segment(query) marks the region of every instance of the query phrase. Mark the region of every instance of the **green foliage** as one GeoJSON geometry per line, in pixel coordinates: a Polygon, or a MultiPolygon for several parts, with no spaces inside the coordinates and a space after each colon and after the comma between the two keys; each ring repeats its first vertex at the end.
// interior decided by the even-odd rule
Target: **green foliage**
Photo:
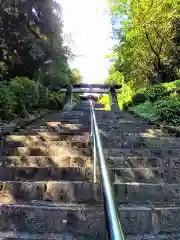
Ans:
{"type": "Polygon", "coordinates": [[[158,117],[156,115],[156,110],[155,112],[156,107],[152,102],[148,101],[145,102],[137,105],[136,105],[132,107],[130,107],[130,110],[132,110],[139,115],[140,115],[146,118],[150,119],[154,121],[158,120],[158,117]]]}
{"type": "Polygon", "coordinates": [[[0,88],[0,113],[1,119],[8,119],[6,120],[11,119],[14,117],[15,117],[14,111],[15,111],[16,104],[15,100],[14,95],[10,92],[8,87],[4,85],[1,85],[0,88]]]}
{"type": "Polygon", "coordinates": [[[5,119],[17,117],[24,117],[32,113],[40,108],[55,109],[60,109],[62,106],[63,95],[51,90],[58,89],[62,85],[79,83],[82,81],[82,77],[78,69],[71,69],[68,60],[72,59],[73,55],[69,47],[65,45],[63,30],[62,10],[58,2],[53,0],[46,1],[38,0],[35,1],[31,0],[26,1],[22,0],[14,1],[2,1],[0,8],[0,27],[1,31],[0,64],[0,78],[1,82],[0,89],[0,114],[1,119],[5,119]]]}
{"type": "Polygon", "coordinates": [[[150,101],[154,102],[160,99],[168,94],[168,92],[166,88],[161,85],[155,85],[151,87],[149,88],[151,89],[147,90],[147,95],[150,101]]]}
{"type": "Polygon", "coordinates": [[[132,97],[134,96],[136,90],[133,87],[131,83],[132,82],[128,82],[128,83],[122,85],[122,87],[119,94],[117,94],[117,97],[120,110],[121,109],[126,108],[130,105],[131,105],[132,101],[132,97]]]}
{"type": "Polygon", "coordinates": [[[142,83],[156,83],[175,80],[180,67],[180,51],[179,44],[180,14],[180,0],[166,0],[162,1],[156,0],[148,1],[150,0],[108,0],[111,8],[114,33],[117,43],[114,47],[113,53],[110,56],[114,62],[110,69],[110,75],[107,80],[113,79],[116,81],[118,75],[122,74],[125,82],[133,81],[139,88],[142,83]]]}
{"type": "Polygon", "coordinates": [[[180,96],[178,92],[180,88],[180,81],[176,79],[176,81],[168,83],[158,84],[150,87],[145,90],[143,88],[143,92],[147,95],[149,100],[144,103],[132,107],[131,109],[137,113],[148,118],[152,120],[157,120],[162,122],[166,122],[167,124],[180,125],[180,96]]]}
{"type": "Polygon", "coordinates": [[[46,92],[47,96],[46,94],[48,104],[45,106],[43,106],[49,109],[55,110],[58,109],[62,109],[62,103],[63,97],[62,97],[63,95],[53,91],[47,90],[46,92]]]}
{"type": "Polygon", "coordinates": [[[109,94],[105,94],[107,95],[104,95],[101,97],[100,98],[98,102],[99,102],[99,103],[104,105],[104,108],[103,109],[107,111],[111,110],[110,109],[110,98],[109,94]]]}
{"type": "Polygon", "coordinates": [[[133,105],[137,105],[138,104],[143,103],[147,100],[147,96],[143,93],[138,93],[132,97],[132,101],[133,105]]]}
{"type": "Polygon", "coordinates": [[[175,98],[175,99],[170,97],[156,102],[156,115],[159,121],[164,121],[171,124],[176,125],[180,124],[180,98],[175,98]]]}
{"type": "Polygon", "coordinates": [[[9,91],[13,93],[16,104],[16,113],[20,114],[22,116],[26,115],[27,112],[31,112],[33,108],[37,103],[37,86],[36,82],[32,81],[29,79],[25,77],[15,77],[11,82],[9,86],[9,91]]]}
{"type": "Polygon", "coordinates": [[[50,90],[39,84],[25,77],[20,78],[16,77],[11,81],[9,85],[5,85],[1,84],[0,87],[0,115],[2,120],[8,120],[12,119],[16,117],[25,117],[32,113],[36,110],[41,109],[51,109],[53,110],[58,109],[62,109],[63,100],[64,98],[64,94],[50,90]]]}

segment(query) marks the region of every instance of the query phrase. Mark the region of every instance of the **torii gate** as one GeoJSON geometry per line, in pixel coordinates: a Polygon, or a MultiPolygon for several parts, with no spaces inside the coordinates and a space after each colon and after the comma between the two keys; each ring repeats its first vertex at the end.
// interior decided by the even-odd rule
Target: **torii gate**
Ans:
{"type": "Polygon", "coordinates": [[[67,94],[67,101],[71,103],[72,105],[73,93],[88,93],[87,99],[88,98],[89,98],[91,94],[96,93],[100,94],[107,93],[111,93],[109,94],[110,98],[110,105],[112,110],[119,110],[117,100],[116,93],[118,93],[120,88],[122,87],[121,85],[113,84],[76,84],[74,85],[64,85],[59,91],[67,94]]]}

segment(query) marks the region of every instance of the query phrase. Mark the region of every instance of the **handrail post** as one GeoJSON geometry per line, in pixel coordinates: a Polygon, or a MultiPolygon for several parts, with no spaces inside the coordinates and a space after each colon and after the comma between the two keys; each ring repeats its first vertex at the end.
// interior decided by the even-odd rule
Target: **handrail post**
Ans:
{"type": "Polygon", "coordinates": [[[96,174],[97,158],[96,144],[96,140],[94,132],[94,126],[93,122],[92,109],[90,109],[91,125],[91,138],[92,146],[93,154],[92,152],[93,162],[93,180],[95,184],[96,182],[96,174]]]}
{"type": "Polygon", "coordinates": [[[96,173],[97,159],[96,143],[96,141],[95,135],[93,132],[93,175],[94,183],[96,183],[96,173]]]}

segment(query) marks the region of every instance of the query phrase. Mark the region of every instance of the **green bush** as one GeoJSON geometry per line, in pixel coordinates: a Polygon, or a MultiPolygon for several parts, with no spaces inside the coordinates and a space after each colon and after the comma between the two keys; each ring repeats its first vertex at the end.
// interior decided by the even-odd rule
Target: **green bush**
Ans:
{"type": "Polygon", "coordinates": [[[180,99],[176,98],[170,98],[169,96],[169,98],[161,100],[156,102],[156,114],[159,121],[164,121],[171,124],[175,125],[180,124],[180,99]]]}
{"type": "Polygon", "coordinates": [[[153,102],[154,102],[161,99],[163,97],[167,95],[168,95],[168,91],[167,90],[164,86],[160,85],[155,85],[151,87],[147,90],[147,95],[150,101],[153,102]]]}
{"type": "Polygon", "coordinates": [[[142,103],[144,103],[147,99],[146,95],[143,93],[138,93],[132,97],[132,103],[135,105],[142,103]]]}
{"type": "Polygon", "coordinates": [[[38,95],[37,83],[25,77],[17,77],[13,79],[9,86],[9,89],[13,94],[14,95],[17,106],[15,110],[20,116],[25,116],[27,113],[32,111],[34,106],[38,105],[37,104],[37,93],[38,95]]]}
{"type": "Polygon", "coordinates": [[[36,108],[47,109],[61,109],[62,107],[63,96],[65,96],[61,93],[59,93],[48,89],[41,85],[40,84],[38,88],[39,94],[39,100],[37,104],[36,108]]]}
{"type": "Polygon", "coordinates": [[[12,118],[15,117],[14,111],[15,113],[16,102],[14,97],[13,94],[12,94],[7,86],[1,85],[0,88],[0,116],[2,120],[7,120],[12,118]]]}
{"type": "Polygon", "coordinates": [[[55,109],[53,110],[58,109],[62,109],[62,96],[61,94],[54,91],[48,91],[48,96],[47,94],[49,102],[48,104],[48,108],[51,109],[55,109]]]}

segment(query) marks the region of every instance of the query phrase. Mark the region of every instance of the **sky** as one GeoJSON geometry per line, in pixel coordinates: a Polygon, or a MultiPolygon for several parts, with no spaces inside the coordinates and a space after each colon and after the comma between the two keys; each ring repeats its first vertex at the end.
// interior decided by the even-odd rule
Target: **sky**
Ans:
{"type": "Polygon", "coordinates": [[[83,82],[88,83],[98,83],[103,82],[108,75],[108,68],[110,64],[109,60],[104,57],[109,53],[111,48],[113,44],[110,35],[112,31],[110,20],[110,17],[106,13],[108,9],[107,5],[106,0],[59,0],[60,3],[63,10],[64,26],[64,34],[71,34],[74,43],[71,48],[73,53],[77,56],[71,64],[71,66],[80,69],[81,73],[83,76],[83,82]]]}

